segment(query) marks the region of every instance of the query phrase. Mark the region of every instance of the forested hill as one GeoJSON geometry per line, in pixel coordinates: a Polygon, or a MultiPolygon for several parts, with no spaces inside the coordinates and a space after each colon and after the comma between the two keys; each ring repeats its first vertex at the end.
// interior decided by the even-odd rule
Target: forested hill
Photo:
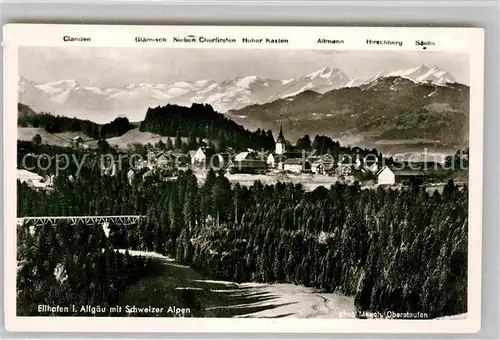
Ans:
{"type": "Polygon", "coordinates": [[[81,132],[92,138],[97,140],[109,138],[122,135],[135,127],[130,123],[128,119],[124,117],[119,117],[108,123],[102,125],[88,120],[83,120],[75,118],[60,116],[56,116],[46,113],[42,113],[38,114],[33,112],[28,106],[22,105],[23,111],[19,111],[18,116],[18,126],[25,127],[43,128],[50,133],[73,132],[81,132]],[[20,114],[28,112],[30,114],[20,114]]]}
{"type": "Polygon", "coordinates": [[[215,111],[210,105],[194,104],[190,107],[185,107],[171,104],[164,106],[159,106],[155,108],[148,108],[145,119],[141,122],[140,131],[147,131],[166,136],[193,136],[197,138],[207,138],[212,141],[216,142],[221,150],[225,150],[228,146],[238,150],[249,148],[270,150],[274,148],[274,140],[271,130],[266,131],[259,129],[253,132],[236,123],[222,114],[215,111]]]}
{"type": "Polygon", "coordinates": [[[23,118],[27,116],[31,116],[36,114],[29,106],[21,103],[18,103],[18,116],[19,118],[23,118]]]}

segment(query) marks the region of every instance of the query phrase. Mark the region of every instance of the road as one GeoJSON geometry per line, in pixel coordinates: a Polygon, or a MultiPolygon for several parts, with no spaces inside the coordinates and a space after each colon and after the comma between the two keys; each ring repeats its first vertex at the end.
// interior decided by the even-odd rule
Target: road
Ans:
{"type": "MultiPolygon", "coordinates": [[[[331,293],[323,293],[316,289],[292,284],[237,283],[225,281],[203,279],[196,277],[183,282],[182,286],[178,286],[174,289],[196,289],[192,287],[203,284],[204,289],[212,293],[221,295],[228,305],[214,305],[205,309],[213,315],[231,315],[236,317],[267,318],[287,317],[304,318],[338,318],[341,312],[351,312],[355,310],[353,298],[331,293]]],[[[165,261],[165,266],[173,266],[186,269],[183,273],[194,272],[188,267],[180,264],[170,258],[157,253],[129,250],[130,255],[151,257],[165,261]]]]}

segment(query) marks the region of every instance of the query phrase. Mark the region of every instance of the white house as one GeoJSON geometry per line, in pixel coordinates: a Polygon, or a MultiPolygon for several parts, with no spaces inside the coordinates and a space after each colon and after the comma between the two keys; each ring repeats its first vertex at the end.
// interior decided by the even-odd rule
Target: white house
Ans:
{"type": "Polygon", "coordinates": [[[204,163],[205,163],[206,159],[206,155],[201,147],[194,153],[194,154],[191,159],[191,164],[204,163]]]}
{"type": "Polygon", "coordinates": [[[395,184],[396,178],[395,174],[388,166],[384,166],[377,174],[377,183],[383,185],[391,185],[395,184]]]}
{"type": "Polygon", "coordinates": [[[270,153],[267,158],[266,161],[267,164],[269,168],[274,168],[276,164],[276,161],[272,153],[270,153]]]}
{"type": "Polygon", "coordinates": [[[396,183],[400,183],[404,185],[408,185],[412,183],[421,183],[425,180],[426,174],[422,170],[418,169],[414,169],[406,167],[400,168],[384,166],[377,174],[378,184],[386,184],[391,185],[396,183]]]}

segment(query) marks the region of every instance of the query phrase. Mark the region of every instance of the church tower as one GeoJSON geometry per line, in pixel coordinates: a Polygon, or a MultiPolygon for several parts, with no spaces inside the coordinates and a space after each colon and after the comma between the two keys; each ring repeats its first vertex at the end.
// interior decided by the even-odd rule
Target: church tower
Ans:
{"type": "Polygon", "coordinates": [[[283,137],[282,124],[280,127],[280,132],[278,137],[276,141],[275,153],[280,155],[281,154],[285,153],[285,144],[286,142],[284,136],[283,137]]]}

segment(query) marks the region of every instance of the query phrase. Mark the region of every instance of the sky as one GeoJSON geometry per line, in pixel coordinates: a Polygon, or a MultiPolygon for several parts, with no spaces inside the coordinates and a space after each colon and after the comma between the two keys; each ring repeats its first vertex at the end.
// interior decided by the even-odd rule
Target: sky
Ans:
{"type": "Polygon", "coordinates": [[[312,50],[269,50],[217,49],[141,48],[77,47],[21,47],[19,51],[19,75],[36,83],[42,83],[66,79],[76,79],[82,86],[117,87],[141,83],[172,83],[178,81],[191,81],[207,79],[220,81],[239,77],[250,76],[285,80],[298,77],[325,67],[340,68],[350,79],[357,78],[366,79],[374,76],[379,72],[411,68],[424,64],[430,67],[436,66],[442,70],[447,71],[460,83],[469,85],[469,55],[447,52],[413,51],[336,51],[312,50]]]}

